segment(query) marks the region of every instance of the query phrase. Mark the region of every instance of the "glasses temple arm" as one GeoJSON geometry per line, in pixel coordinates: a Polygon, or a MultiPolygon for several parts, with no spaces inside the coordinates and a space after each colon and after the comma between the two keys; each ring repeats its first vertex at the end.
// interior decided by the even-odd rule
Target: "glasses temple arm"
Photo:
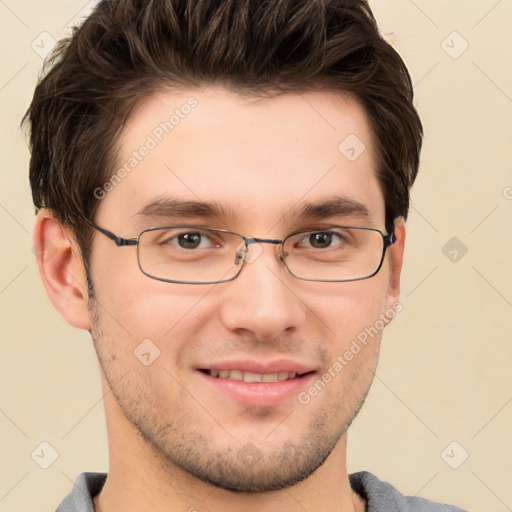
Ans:
{"type": "Polygon", "coordinates": [[[123,246],[138,245],[138,239],[127,239],[116,235],[110,231],[103,228],[97,225],[84,217],[84,221],[90,226],[104,235],[110,239],[118,246],[123,246]]]}
{"type": "Polygon", "coordinates": [[[388,234],[387,235],[383,235],[385,247],[386,248],[394,244],[396,240],[395,232],[394,229],[394,225],[393,227],[392,225],[387,227],[388,234]]]}

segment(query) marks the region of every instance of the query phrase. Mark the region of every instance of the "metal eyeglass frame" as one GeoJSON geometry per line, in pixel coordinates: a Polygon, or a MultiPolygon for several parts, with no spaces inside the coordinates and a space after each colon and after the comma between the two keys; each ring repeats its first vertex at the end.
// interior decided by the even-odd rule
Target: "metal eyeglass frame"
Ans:
{"type": "Polygon", "coordinates": [[[87,224],[104,235],[115,243],[117,247],[132,246],[137,246],[137,259],[139,268],[143,274],[153,279],[165,282],[184,284],[215,284],[232,281],[239,276],[246,260],[240,252],[236,254],[235,259],[236,265],[241,259],[242,263],[238,272],[232,277],[228,279],[217,281],[186,281],[174,280],[157,277],[146,272],[142,267],[140,263],[139,248],[139,240],[142,234],[146,232],[172,228],[181,228],[181,227],[202,229],[230,234],[240,237],[243,241],[246,252],[249,245],[253,243],[268,243],[277,245],[281,245],[281,252],[278,257],[291,275],[299,280],[322,282],[348,282],[362,280],[370,278],[376,275],[380,270],[382,266],[387,248],[395,243],[396,238],[393,226],[387,226],[388,234],[384,234],[381,230],[374,228],[350,226],[330,226],[335,227],[365,230],[379,233],[383,241],[383,248],[379,264],[374,272],[368,275],[359,278],[341,279],[320,279],[306,278],[298,276],[291,271],[286,262],[286,257],[282,251],[283,244],[290,237],[303,233],[315,232],[315,230],[302,230],[294,232],[288,235],[283,239],[272,239],[249,237],[224,229],[185,225],[177,225],[157,227],[153,227],[142,230],[136,238],[126,238],[116,235],[112,232],[97,225],[88,219],[84,219],[87,224]]]}

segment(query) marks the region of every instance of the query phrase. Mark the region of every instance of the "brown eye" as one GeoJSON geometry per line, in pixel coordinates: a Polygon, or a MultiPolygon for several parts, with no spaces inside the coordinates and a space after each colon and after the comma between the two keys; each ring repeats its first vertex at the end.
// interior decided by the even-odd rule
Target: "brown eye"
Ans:
{"type": "Polygon", "coordinates": [[[187,251],[204,250],[220,247],[220,242],[214,235],[207,232],[199,231],[186,231],[174,228],[174,229],[165,230],[163,235],[156,243],[167,250],[183,250],[187,251]]]}
{"type": "Polygon", "coordinates": [[[310,234],[308,238],[310,243],[311,247],[315,248],[320,249],[326,248],[330,246],[333,238],[333,232],[319,232],[310,234]]]}
{"type": "Polygon", "coordinates": [[[183,234],[179,234],[177,238],[177,242],[180,247],[184,249],[193,249],[197,248],[201,244],[201,240],[202,236],[200,233],[187,233],[183,234]]]}

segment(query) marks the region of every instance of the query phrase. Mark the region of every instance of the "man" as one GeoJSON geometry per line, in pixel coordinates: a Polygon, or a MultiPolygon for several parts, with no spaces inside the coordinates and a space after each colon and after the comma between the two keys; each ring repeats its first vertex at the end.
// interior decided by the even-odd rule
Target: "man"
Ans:
{"type": "Polygon", "coordinates": [[[369,473],[346,474],[347,429],[362,405],[374,375],[383,327],[400,311],[399,290],[410,189],[417,174],[423,127],[412,104],[411,80],[401,58],[379,35],[370,7],[361,0],[315,1],[150,1],[103,1],[70,39],[60,44],[28,110],[32,150],[30,176],[37,216],[34,236],[37,248],[54,256],[37,260],[50,300],[72,326],[90,331],[101,369],[111,462],[108,474],[83,473],[57,511],[295,511],[441,511],[461,509],[407,497],[369,473]]]}

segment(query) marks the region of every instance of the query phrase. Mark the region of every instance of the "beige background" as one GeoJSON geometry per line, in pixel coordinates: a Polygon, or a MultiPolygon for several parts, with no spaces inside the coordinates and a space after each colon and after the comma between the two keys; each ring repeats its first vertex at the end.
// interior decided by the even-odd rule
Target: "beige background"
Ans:
{"type": "MultiPolygon", "coordinates": [[[[382,29],[407,61],[416,86],[416,102],[425,125],[426,137],[420,175],[413,192],[413,205],[409,221],[402,301],[404,308],[384,335],[382,355],[374,385],[364,409],[350,431],[349,471],[368,469],[408,494],[449,502],[478,512],[512,511],[512,96],[512,0],[373,0],[373,5],[382,29]]],[[[38,276],[31,244],[33,217],[27,174],[29,154],[18,124],[30,100],[44,54],[53,38],[60,38],[73,20],[78,20],[92,2],[57,0],[43,2],[0,0],[0,50],[2,57],[0,73],[2,185],[0,189],[1,252],[0,301],[2,339],[0,415],[1,446],[0,511],[53,511],[81,471],[106,471],[107,456],[102,399],[94,353],[88,335],[67,325],[49,303],[38,276]],[[48,442],[59,454],[48,470],[40,467],[31,452],[41,453],[40,442],[48,442]]],[[[50,449],[42,447],[49,463],[50,449]]]]}

